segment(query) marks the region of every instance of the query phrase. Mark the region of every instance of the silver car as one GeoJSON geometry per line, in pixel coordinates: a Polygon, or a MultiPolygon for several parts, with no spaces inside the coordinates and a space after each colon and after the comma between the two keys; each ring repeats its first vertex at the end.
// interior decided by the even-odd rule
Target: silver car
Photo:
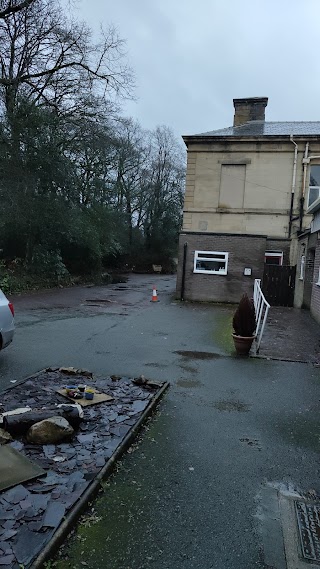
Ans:
{"type": "Polygon", "coordinates": [[[0,288],[0,350],[1,350],[10,344],[12,341],[14,333],[14,308],[12,303],[8,300],[0,288]]]}

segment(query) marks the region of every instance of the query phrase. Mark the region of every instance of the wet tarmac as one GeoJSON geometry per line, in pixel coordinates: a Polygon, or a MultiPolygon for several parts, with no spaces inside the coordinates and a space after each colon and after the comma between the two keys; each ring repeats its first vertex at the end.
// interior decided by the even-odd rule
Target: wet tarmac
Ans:
{"type": "Polygon", "coordinates": [[[174,277],[133,275],[121,291],[111,287],[92,288],[50,293],[16,301],[18,328],[14,345],[0,355],[0,368],[3,385],[50,365],[68,365],[90,369],[97,374],[144,375],[155,380],[170,381],[171,385],[155,418],[144,432],[140,442],[124,459],[97,502],[92,521],[83,523],[65,551],[67,559],[58,561],[58,569],[77,568],[102,569],[106,566],[115,569],[265,569],[265,550],[266,516],[261,514],[261,496],[268,484],[319,493],[320,409],[320,369],[310,364],[234,357],[231,336],[232,308],[223,306],[181,304],[174,299],[174,277]],[[86,299],[115,299],[117,303],[97,302],[98,306],[88,306],[86,299]],[[158,287],[159,303],[150,303],[153,283],[158,287]],[[214,357],[197,357],[198,353],[213,354],[214,357]]]}

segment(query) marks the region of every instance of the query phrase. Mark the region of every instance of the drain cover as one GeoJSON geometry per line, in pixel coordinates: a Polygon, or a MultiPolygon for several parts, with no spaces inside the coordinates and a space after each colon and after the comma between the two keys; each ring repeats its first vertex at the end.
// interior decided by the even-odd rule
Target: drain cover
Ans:
{"type": "Polygon", "coordinates": [[[297,501],[295,503],[296,513],[300,537],[302,552],[303,557],[308,560],[320,561],[320,505],[318,505],[297,501]]]}

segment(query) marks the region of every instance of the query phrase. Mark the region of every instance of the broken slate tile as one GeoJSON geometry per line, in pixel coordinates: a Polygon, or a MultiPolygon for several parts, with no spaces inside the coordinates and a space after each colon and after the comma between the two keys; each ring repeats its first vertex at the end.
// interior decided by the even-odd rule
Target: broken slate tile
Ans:
{"type": "Polygon", "coordinates": [[[0,566],[5,566],[6,564],[9,568],[14,560],[14,555],[12,554],[10,555],[8,555],[0,556],[0,566]]]}
{"type": "Polygon", "coordinates": [[[20,520],[23,518],[24,518],[25,514],[25,511],[24,510],[20,510],[15,516],[15,519],[19,521],[20,520]]]}
{"type": "Polygon", "coordinates": [[[33,517],[37,514],[36,513],[33,507],[31,507],[26,510],[24,515],[26,519],[35,518],[33,517]]]}
{"type": "Polygon", "coordinates": [[[46,485],[33,486],[30,490],[32,493],[39,493],[44,494],[52,491],[52,490],[57,486],[53,484],[49,485],[50,484],[46,485]]]}
{"type": "Polygon", "coordinates": [[[15,518],[15,514],[13,511],[13,510],[8,511],[1,508],[0,509],[0,525],[3,520],[14,520],[15,518]]]}
{"type": "Polygon", "coordinates": [[[147,407],[148,403],[148,401],[136,400],[138,401],[134,401],[131,406],[131,411],[137,413],[141,412],[147,407]]]}
{"type": "Polygon", "coordinates": [[[33,522],[29,522],[28,526],[30,530],[35,531],[40,531],[40,530],[43,526],[43,522],[41,521],[31,521],[33,522]]]}
{"type": "Polygon", "coordinates": [[[1,536],[1,541],[5,541],[10,539],[16,535],[17,533],[17,531],[16,530],[8,529],[9,530],[5,530],[3,534],[1,536]]]}
{"type": "Polygon", "coordinates": [[[15,524],[15,520],[8,520],[2,524],[2,526],[5,530],[12,529],[15,524]]]}
{"type": "Polygon", "coordinates": [[[103,467],[105,464],[105,459],[102,457],[98,457],[95,462],[96,466],[99,467],[103,467]]]}
{"type": "Polygon", "coordinates": [[[120,436],[123,437],[130,431],[131,427],[128,425],[120,425],[119,432],[120,430],[120,436]]]}
{"type": "Polygon", "coordinates": [[[94,439],[94,433],[89,433],[91,434],[82,434],[77,436],[77,441],[78,439],[79,443],[86,443],[84,444],[92,443],[94,439]]]}
{"type": "Polygon", "coordinates": [[[60,502],[50,502],[45,512],[43,523],[43,526],[51,527],[55,528],[59,525],[62,520],[65,513],[65,505],[60,502]]]}
{"type": "Polygon", "coordinates": [[[116,420],[116,423],[120,423],[125,421],[131,418],[127,415],[120,415],[122,416],[118,416],[116,420]]]}
{"type": "Polygon", "coordinates": [[[32,506],[36,514],[40,511],[46,509],[50,496],[46,494],[33,494],[30,499],[32,502],[32,506]]]}
{"type": "Polygon", "coordinates": [[[10,447],[11,447],[18,451],[22,450],[24,447],[24,445],[19,441],[16,440],[14,441],[10,443],[9,442],[10,447]]]}
{"type": "Polygon", "coordinates": [[[20,505],[21,509],[25,510],[29,509],[32,505],[31,499],[29,498],[26,499],[21,501],[20,500],[20,505]]]}
{"type": "Polygon", "coordinates": [[[113,436],[114,435],[118,437],[120,437],[120,427],[118,426],[114,426],[110,428],[110,434],[111,432],[113,436]]]}
{"type": "Polygon", "coordinates": [[[52,455],[54,455],[56,450],[55,445],[49,444],[47,445],[43,445],[43,451],[46,458],[51,458],[52,455]]]}
{"type": "Polygon", "coordinates": [[[18,562],[23,565],[28,565],[32,559],[36,556],[53,534],[53,531],[42,533],[36,533],[30,530],[25,526],[20,530],[15,542],[13,545],[13,550],[15,555],[18,562]]]}
{"type": "Polygon", "coordinates": [[[43,480],[44,484],[48,485],[57,484],[64,484],[68,481],[67,477],[59,475],[58,473],[51,471],[47,473],[47,475],[46,479],[43,480]]]}
{"type": "Polygon", "coordinates": [[[55,500],[59,498],[61,494],[61,490],[60,488],[56,488],[56,489],[52,491],[51,495],[51,499],[54,500],[55,500]]]}
{"type": "Polygon", "coordinates": [[[117,413],[111,412],[112,413],[108,413],[107,418],[108,418],[110,422],[115,421],[117,419],[118,415],[117,413]]]}
{"type": "Polygon", "coordinates": [[[27,490],[21,485],[18,485],[3,494],[3,498],[8,502],[12,504],[17,504],[21,501],[29,497],[31,493],[27,490]]]}
{"type": "Polygon", "coordinates": [[[130,417],[132,418],[126,420],[126,424],[132,426],[136,423],[136,419],[134,417],[130,417]]]}

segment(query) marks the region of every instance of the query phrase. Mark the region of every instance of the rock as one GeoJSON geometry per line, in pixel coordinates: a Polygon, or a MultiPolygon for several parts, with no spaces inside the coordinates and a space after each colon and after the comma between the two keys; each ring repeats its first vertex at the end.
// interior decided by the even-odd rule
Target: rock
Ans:
{"type": "Polygon", "coordinates": [[[57,416],[45,419],[35,424],[30,427],[27,433],[27,438],[28,442],[36,444],[54,444],[59,442],[65,439],[70,437],[74,432],[74,430],[66,419],[62,417],[57,416]]]}
{"type": "Polygon", "coordinates": [[[141,375],[137,378],[135,378],[131,381],[137,385],[143,385],[147,384],[147,380],[144,375],[141,375]]]}
{"type": "Polygon", "coordinates": [[[121,379],[121,376],[115,375],[111,375],[110,377],[113,382],[118,381],[121,379]]]}
{"type": "Polygon", "coordinates": [[[87,370],[79,368],[69,367],[60,367],[59,370],[59,372],[70,375],[80,375],[93,378],[93,373],[87,370]]]}
{"type": "Polygon", "coordinates": [[[154,381],[148,380],[146,384],[146,387],[152,389],[158,389],[162,387],[163,385],[163,383],[161,383],[154,381]]]}
{"type": "Polygon", "coordinates": [[[12,441],[12,437],[8,432],[1,428],[0,429],[0,444],[5,444],[11,441],[12,441]]]}

